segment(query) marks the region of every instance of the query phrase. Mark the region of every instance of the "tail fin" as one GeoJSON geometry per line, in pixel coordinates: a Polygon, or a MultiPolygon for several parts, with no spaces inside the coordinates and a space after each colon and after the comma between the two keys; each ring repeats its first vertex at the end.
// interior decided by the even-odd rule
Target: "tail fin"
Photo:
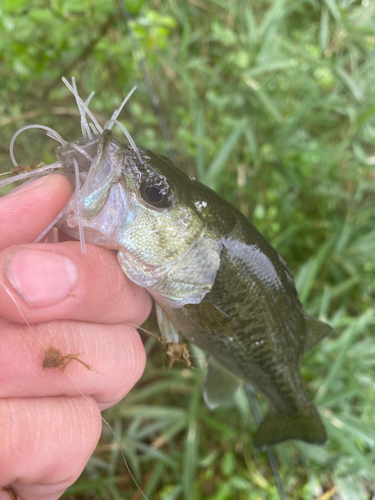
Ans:
{"type": "Polygon", "coordinates": [[[253,443],[256,448],[260,448],[266,446],[271,446],[289,439],[295,439],[304,441],[308,443],[323,445],[327,439],[326,432],[316,408],[312,406],[310,414],[290,414],[292,415],[282,414],[268,413],[255,434],[253,439],[253,443]]]}

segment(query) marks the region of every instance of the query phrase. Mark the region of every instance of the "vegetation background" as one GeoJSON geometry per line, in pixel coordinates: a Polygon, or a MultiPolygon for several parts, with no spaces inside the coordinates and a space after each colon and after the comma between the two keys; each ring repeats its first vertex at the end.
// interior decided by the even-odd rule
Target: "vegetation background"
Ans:
{"type": "MultiPolygon", "coordinates": [[[[375,2],[365,0],[127,0],[132,27],[158,95],[180,167],[211,186],[246,214],[287,261],[307,311],[331,324],[336,331],[305,357],[302,369],[304,380],[322,415],[329,434],[329,442],[322,448],[291,441],[275,448],[289,499],[367,500],[375,496],[375,313],[374,309],[375,289],[375,152],[375,2]]],[[[0,163],[4,171],[10,169],[9,142],[15,130],[28,123],[42,123],[55,129],[68,141],[81,137],[77,107],[60,78],[75,76],[82,96],[97,91],[90,107],[103,124],[134,84],[139,88],[120,117],[138,144],[156,151],[167,153],[127,30],[116,0],[0,0],[0,163]]],[[[179,367],[166,371],[163,353],[152,341],[145,339],[149,364],[137,388],[105,416],[114,428],[138,483],[151,500],[175,500],[278,499],[275,483],[264,454],[252,449],[251,437],[256,427],[245,394],[239,391],[232,402],[212,413],[203,405],[201,391],[205,363],[201,353],[193,349],[197,371],[179,367]]],[[[65,498],[141,499],[140,495],[127,472],[109,431],[104,427],[102,440],[80,480],[66,492],[65,498]]],[[[19,163],[29,164],[34,160],[53,162],[53,143],[39,130],[26,132],[17,139],[15,153],[19,163]]],[[[156,328],[151,316],[147,328],[156,328]]]]}

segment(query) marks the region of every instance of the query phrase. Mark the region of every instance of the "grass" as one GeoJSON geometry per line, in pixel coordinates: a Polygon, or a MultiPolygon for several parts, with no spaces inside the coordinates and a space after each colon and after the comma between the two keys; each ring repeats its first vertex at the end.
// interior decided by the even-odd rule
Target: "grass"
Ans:
{"type": "MultiPolygon", "coordinates": [[[[336,331],[306,355],[301,369],[309,391],[318,405],[329,434],[329,443],[321,448],[296,442],[278,445],[275,449],[284,483],[292,500],[369,500],[375,493],[375,407],[374,403],[375,327],[375,229],[374,186],[375,91],[373,86],[375,37],[374,3],[346,0],[236,1],[212,0],[168,1],[134,0],[126,2],[132,17],[131,23],[155,85],[181,168],[209,184],[246,214],[288,262],[307,312],[329,322],[336,331]]],[[[278,499],[278,494],[265,455],[253,449],[251,439],[255,425],[245,393],[239,390],[233,401],[213,412],[205,407],[200,393],[204,375],[202,354],[193,348],[196,371],[178,367],[166,372],[164,356],[152,340],[147,340],[148,364],[143,378],[123,402],[104,414],[116,432],[116,441],[105,426],[98,448],[79,481],[68,490],[64,498],[137,499],[141,497],[124,466],[116,442],[121,442],[133,474],[148,497],[157,500],[278,499]]],[[[54,127],[66,140],[81,137],[73,101],[59,81],[60,76],[75,76],[84,95],[97,90],[91,107],[99,118],[105,121],[134,83],[140,87],[121,118],[139,145],[166,152],[125,28],[114,3],[98,1],[94,10],[89,2],[43,2],[4,2],[0,51],[4,55],[0,65],[1,163],[7,167],[7,144],[17,128],[33,120],[54,127]],[[44,36],[47,27],[51,34],[46,45],[44,36]]],[[[20,163],[53,159],[53,149],[41,135],[33,131],[18,138],[15,151],[20,163]]],[[[152,316],[146,327],[155,329],[155,320],[152,316]]]]}

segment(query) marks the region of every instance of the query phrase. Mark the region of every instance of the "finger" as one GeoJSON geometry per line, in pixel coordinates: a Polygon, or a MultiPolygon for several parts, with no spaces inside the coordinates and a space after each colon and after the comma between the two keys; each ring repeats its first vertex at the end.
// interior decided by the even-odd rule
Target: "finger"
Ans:
{"type": "Polygon", "coordinates": [[[87,245],[86,254],[82,255],[78,242],[65,242],[56,244],[25,245],[6,249],[0,253],[0,282],[5,286],[0,286],[0,316],[12,321],[23,322],[25,316],[30,323],[62,319],[73,319],[83,321],[105,323],[117,323],[126,321],[140,325],[149,314],[151,307],[151,300],[146,291],[128,280],[122,272],[114,252],[92,245],[87,245]],[[19,312],[18,307],[22,310],[23,317],[19,312]],[[7,292],[4,287],[8,290],[11,296],[7,292]]]}
{"type": "MultiPolygon", "coordinates": [[[[145,354],[142,342],[137,331],[126,324],[102,325],[68,321],[57,321],[33,325],[31,330],[26,326],[0,320],[0,398],[17,397],[77,396],[87,394],[93,396],[102,410],[116,403],[125,396],[142,375],[145,365],[145,354]],[[47,346],[53,347],[62,356],[71,355],[64,372],[58,367],[43,368],[47,346]],[[84,362],[88,367],[79,362],[84,362]]],[[[46,356],[50,360],[55,358],[46,356]]]]}
{"type": "Polygon", "coordinates": [[[21,190],[1,198],[0,199],[0,231],[1,237],[0,246],[0,250],[15,244],[33,242],[37,237],[59,213],[66,204],[70,198],[72,193],[72,188],[68,180],[64,176],[57,174],[53,174],[41,178],[27,185],[21,190]]]}
{"type": "Polygon", "coordinates": [[[10,485],[23,500],[56,500],[79,476],[95,448],[100,436],[101,428],[100,412],[94,400],[88,397],[61,398],[15,399],[0,400],[0,483],[2,487],[10,485]]]}

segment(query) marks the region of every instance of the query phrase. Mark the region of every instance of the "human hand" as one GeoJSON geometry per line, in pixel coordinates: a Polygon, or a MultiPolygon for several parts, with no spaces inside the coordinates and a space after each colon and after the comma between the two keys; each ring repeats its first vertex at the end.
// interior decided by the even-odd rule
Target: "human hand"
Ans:
{"type": "Polygon", "coordinates": [[[101,432],[100,411],[118,402],[131,388],[142,374],[145,362],[145,355],[142,343],[136,330],[124,322],[140,324],[146,319],[151,307],[151,300],[145,290],[131,283],[123,274],[112,251],[88,244],[86,256],[81,254],[79,242],[67,242],[52,244],[30,244],[56,216],[71,196],[70,183],[62,175],[51,175],[28,185],[23,191],[0,198],[0,500],[9,500],[9,495],[2,487],[11,487],[22,500],[55,500],[77,479],[95,448],[101,432]],[[79,358],[97,371],[92,371],[73,359],[64,372],[58,368],[43,368],[46,346],[51,346],[65,355],[81,353],[79,358]],[[30,324],[33,331],[25,324],[24,316],[30,324]]]}

